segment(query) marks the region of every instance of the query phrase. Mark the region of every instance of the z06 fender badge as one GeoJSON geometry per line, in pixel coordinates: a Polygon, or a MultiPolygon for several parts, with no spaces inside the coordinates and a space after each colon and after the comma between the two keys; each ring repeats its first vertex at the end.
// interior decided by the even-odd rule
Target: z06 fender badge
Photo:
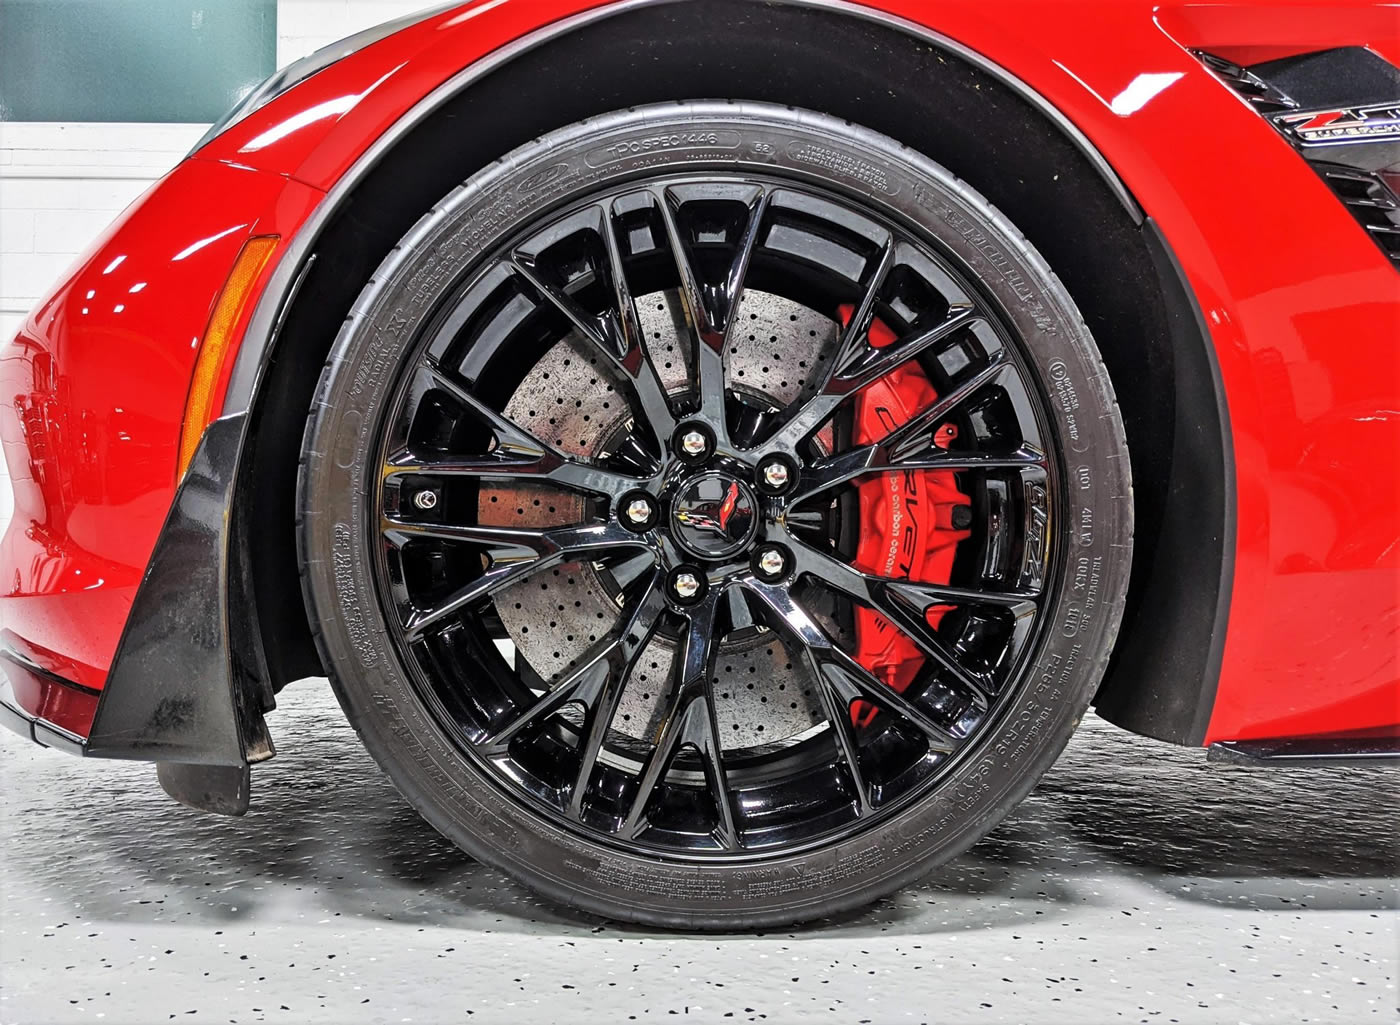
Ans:
{"type": "Polygon", "coordinates": [[[1291,112],[1274,116],[1275,125],[1285,134],[1303,146],[1312,146],[1370,142],[1387,139],[1400,139],[1400,101],[1327,111],[1291,112]]]}

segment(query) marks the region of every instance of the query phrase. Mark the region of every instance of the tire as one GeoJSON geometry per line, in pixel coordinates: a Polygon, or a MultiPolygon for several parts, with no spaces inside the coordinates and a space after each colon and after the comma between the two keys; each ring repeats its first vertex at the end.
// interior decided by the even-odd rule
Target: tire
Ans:
{"type": "MultiPolygon", "coordinates": [[[[531,142],[479,173],[429,211],[392,252],[359,296],[329,356],[307,424],[299,485],[299,533],[305,597],[324,664],[349,720],[407,800],[441,832],[473,856],[555,900],[604,916],[664,927],[730,929],[788,924],[856,908],[901,887],[970,847],[1015,807],[1058,756],[1090,702],[1112,651],[1127,590],[1132,542],[1132,491],[1122,422],[1106,369],[1072,298],[1025,238],[975,191],[927,158],[869,130],[814,113],[754,103],[694,102],[631,109],[591,119],[531,142]],[[1004,683],[960,747],[936,755],[928,783],[830,838],[693,855],[605,837],[548,813],[467,750],[446,708],[477,674],[449,689],[421,667],[393,607],[373,506],[389,422],[446,303],[483,259],[523,225],[542,223],[581,198],[681,173],[751,176],[808,187],[922,240],[968,280],[1005,335],[1049,439],[1045,488],[1055,494],[1043,534],[1018,535],[1018,551],[1044,550],[1047,570],[1030,633],[1004,683]]],[[[728,785],[708,792],[719,823],[728,785]]],[[[484,630],[469,615],[451,630],[484,630]]],[[[864,748],[846,774],[859,781],[864,748]]],[[[499,409],[504,397],[484,394],[499,409]]]]}

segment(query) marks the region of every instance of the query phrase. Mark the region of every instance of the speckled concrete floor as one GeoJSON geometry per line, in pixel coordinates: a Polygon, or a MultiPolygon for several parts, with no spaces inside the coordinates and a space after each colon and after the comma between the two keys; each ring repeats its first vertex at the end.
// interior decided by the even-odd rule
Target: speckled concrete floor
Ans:
{"type": "Polygon", "coordinates": [[[1256,771],[1206,766],[1202,755],[1132,738],[1092,719],[1033,797],[987,840],[919,885],[860,914],[795,931],[733,936],[660,935],[577,916],[545,904],[463,856],[416,817],[362,752],[322,682],[290,688],[272,724],[284,753],[255,772],[254,811],[242,821],[207,817],[178,808],[160,793],[150,765],[74,761],[3,734],[1,1020],[8,1023],[91,1022],[606,1022],[635,1020],[897,1022],[1394,1022],[1400,941],[1399,773],[1381,769],[1256,771]]]}

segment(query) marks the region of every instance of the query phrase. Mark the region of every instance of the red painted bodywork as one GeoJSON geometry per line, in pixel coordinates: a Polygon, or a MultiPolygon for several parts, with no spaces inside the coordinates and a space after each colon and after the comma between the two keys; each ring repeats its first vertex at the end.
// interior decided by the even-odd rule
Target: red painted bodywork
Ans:
{"type": "MultiPolygon", "coordinates": [[[[1101,0],[1049,4],[1034,0],[875,0],[865,5],[932,29],[993,61],[1030,86],[1082,130],[1165,234],[1206,316],[1228,399],[1238,488],[1236,564],[1222,675],[1207,741],[1392,729],[1400,720],[1400,344],[1400,288],[1393,268],[1318,178],[1255,112],[1203,69],[1186,49],[1197,46],[1245,62],[1338,45],[1365,44],[1400,64],[1400,21],[1393,8],[1371,3],[1244,2],[1219,4],[1101,0]]],[[[597,0],[483,0],[428,19],[333,65],[253,114],[174,171],[132,208],[29,319],[0,362],[0,432],[16,487],[16,515],[0,549],[0,639],[40,666],[92,688],[102,687],[133,594],[174,494],[177,438],[195,347],[241,243],[253,233],[293,237],[320,201],[372,143],[431,91],[483,56],[551,22],[602,4],[597,0]]]]}
{"type": "Polygon", "coordinates": [[[11,345],[0,354],[0,427],[14,491],[14,517],[0,545],[4,587],[0,603],[0,641],[40,668],[95,690],[102,687],[131,603],[174,496],[179,433],[195,355],[223,281],[248,234],[290,234],[311,213],[322,193],[274,175],[228,164],[188,161],[137,201],[94,245],[54,293],[33,311],[11,345]]]}

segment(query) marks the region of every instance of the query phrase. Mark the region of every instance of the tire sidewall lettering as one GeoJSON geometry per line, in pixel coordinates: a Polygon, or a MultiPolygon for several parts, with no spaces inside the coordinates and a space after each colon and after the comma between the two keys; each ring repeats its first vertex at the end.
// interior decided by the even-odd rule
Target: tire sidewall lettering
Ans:
{"type": "Polygon", "coordinates": [[[450,197],[407,236],[356,305],[322,385],[328,411],[315,434],[334,441],[310,447],[333,457],[308,460],[304,493],[322,512],[307,517],[307,550],[331,552],[330,568],[309,583],[323,622],[328,662],[349,653],[359,670],[336,686],[372,752],[399,779],[408,776],[424,816],[478,856],[591,907],[603,891],[611,901],[684,924],[694,914],[774,915],[807,899],[853,905],[858,895],[909,879],[933,852],[957,853],[978,837],[981,824],[1000,817],[1028,788],[1024,774],[1055,754],[1067,739],[1107,658],[1126,588],[1128,555],[1120,534],[1132,535],[1125,462],[1093,442],[1102,419],[1116,408],[1085,328],[1045,267],[1017,247],[1018,234],[943,171],[931,180],[927,163],[905,150],[873,152],[812,122],[756,124],[752,106],[734,105],[732,112],[699,119],[651,111],[645,124],[612,124],[556,140],[528,158],[508,158],[450,197]],[[495,786],[476,777],[421,701],[392,651],[366,553],[372,550],[357,498],[372,479],[367,458],[402,359],[442,295],[460,283],[475,259],[505,238],[515,223],[544,214],[567,197],[633,179],[657,167],[774,170],[871,200],[935,237],[982,279],[1030,351],[1056,434],[1071,460],[1061,470],[1067,522],[1058,526],[1065,584],[1015,702],[938,789],[913,808],[835,848],[743,865],[732,872],[643,858],[581,838],[530,815],[495,786]]]}

